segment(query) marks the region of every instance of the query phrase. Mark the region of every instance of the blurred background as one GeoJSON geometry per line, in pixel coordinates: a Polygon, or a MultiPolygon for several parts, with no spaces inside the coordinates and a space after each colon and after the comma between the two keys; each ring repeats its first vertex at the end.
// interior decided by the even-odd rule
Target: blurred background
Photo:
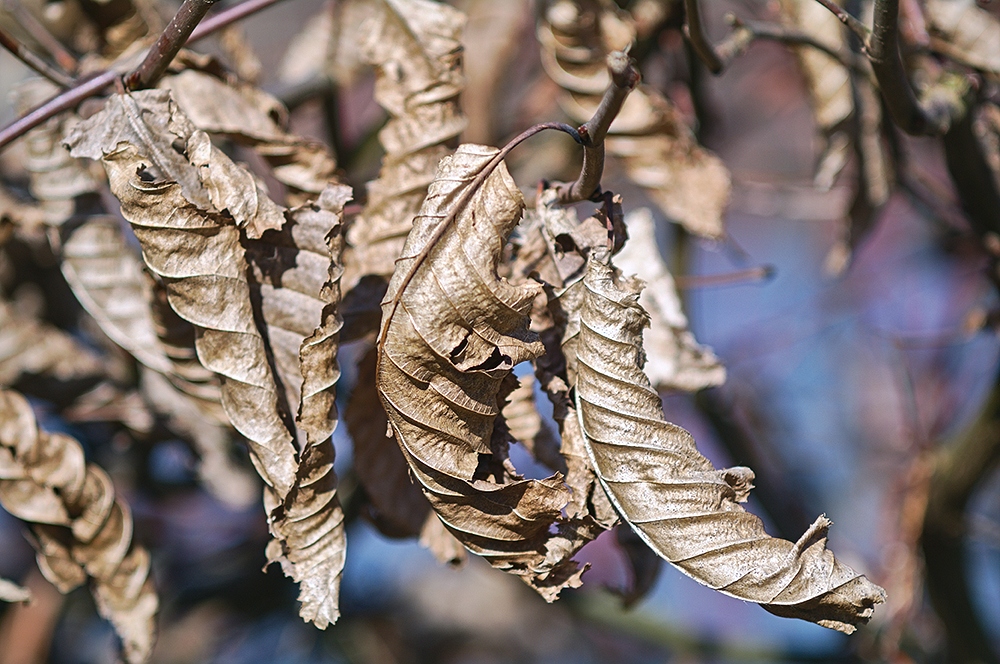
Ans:
{"type": "MultiPolygon", "coordinates": [[[[342,497],[350,523],[339,623],[322,633],[296,617],[295,586],[275,568],[262,572],[267,529],[258,499],[240,508],[221,502],[199,484],[193,450],[181,439],[138,441],[120,422],[68,417],[60,393],[19,380],[48,429],[69,431],[110,475],[134,512],[137,538],[151,549],[161,606],[154,662],[294,663],[345,662],[481,664],[495,662],[944,662],[948,634],[929,597],[921,538],[937,458],[962,438],[985,408],[996,382],[1000,345],[990,317],[999,302],[987,272],[991,257],[970,230],[950,181],[939,141],[890,131],[900,162],[894,185],[841,270],[831,269],[831,253],[842,249],[859,178],[856,158],[826,187],[814,182],[821,146],[806,78],[794,51],[779,43],[758,41],[716,78],[693,59],[681,36],[679,9],[666,7],[640,45],[644,81],[662,91],[732,174],[732,194],[721,240],[702,240],[670,222],[613,161],[602,184],[623,196],[625,211],[648,206],[656,217],[659,248],[673,269],[693,332],[726,365],[726,383],[698,393],[664,392],[667,418],[688,429],[715,466],[749,465],[758,476],[748,509],[763,518],[771,534],[795,540],[821,512],[833,519],[829,548],[887,590],[889,598],[869,625],[850,637],[801,621],[787,620],[702,587],[667,565],[646,572],[647,594],[626,609],[619,595],[639,582],[615,533],[605,533],[577,556],[591,565],[583,584],[550,606],[516,578],[499,573],[473,556],[459,569],[440,565],[416,541],[389,539],[366,519],[345,426],[335,432],[342,497]]],[[[314,72],[286,53],[297,35],[337,8],[320,0],[286,0],[239,23],[243,39],[259,60],[259,85],[290,103],[292,131],[337,145],[339,163],[356,192],[377,175],[381,154],[375,134],[386,116],[372,99],[373,73],[363,69],[333,84],[302,85],[314,72]]],[[[463,139],[499,145],[535,121],[564,118],[541,64],[535,26],[542,8],[526,0],[453,2],[469,16],[465,42],[468,85],[462,104],[471,121],[463,139]]],[[[113,630],[98,618],[86,588],[63,597],[40,576],[21,523],[0,510],[0,576],[20,581],[36,594],[31,606],[0,605],[0,662],[96,663],[114,661],[118,645],[113,630]]],[[[970,492],[961,533],[960,569],[937,570],[950,583],[966,584],[974,613],[995,653],[1000,651],[1000,471],[985,466],[970,492]]],[[[4,295],[102,354],[110,353],[71,296],[51,255],[17,239],[10,243],[4,295]]],[[[573,177],[579,154],[565,137],[553,137],[512,157],[512,174],[526,193],[541,179],[573,177]]],[[[720,41],[729,31],[723,15],[773,20],[780,6],[749,1],[703,3],[709,35],[720,41]]],[[[5,186],[27,198],[20,144],[0,153],[0,176],[5,186]]],[[[0,53],[0,89],[4,99],[30,72],[6,51],[0,53]]],[[[343,347],[342,409],[352,388],[359,344],[343,347]]],[[[197,49],[230,58],[233,50],[212,37],[197,49]]],[[[0,105],[2,125],[18,116],[11,102],[0,105]]],[[[520,469],[531,460],[514,455],[520,469]]]]}

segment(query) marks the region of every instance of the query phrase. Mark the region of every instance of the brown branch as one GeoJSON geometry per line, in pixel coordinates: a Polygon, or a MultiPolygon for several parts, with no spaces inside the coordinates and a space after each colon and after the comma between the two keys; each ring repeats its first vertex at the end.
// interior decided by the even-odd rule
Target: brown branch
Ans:
{"type": "Polygon", "coordinates": [[[59,66],[65,71],[71,73],[76,71],[78,64],[76,59],[46,28],[30,11],[25,8],[20,0],[4,0],[3,6],[10,12],[21,27],[34,39],[53,56],[59,66]]]}
{"type": "Polygon", "coordinates": [[[698,0],[684,0],[685,14],[684,33],[698,57],[704,63],[711,73],[716,74],[721,73],[725,65],[716,50],[706,36],[701,20],[698,0]]]}
{"type": "Polygon", "coordinates": [[[584,146],[583,163],[578,177],[573,183],[561,183],[554,185],[559,195],[558,202],[565,205],[587,200],[599,192],[605,157],[604,141],[610,125],[621,109],[625,99],[639,81],[639,74],[628,55],[620,50],[610,53],[607,60],[611,83],[593,117],[578,130],[584,146]]]}
{"type": "Polygon", "coordinates": [[[150,87],[160,78],[174,58],[187,41],[198,24],[217,0],[185,0],[148,52],[142,63],[124,79],[126,89],[132,90],[150,87]]]}
{"type": "MultiPolygon", "coordinates": [[[[113,70],[107,70],[89,78],[77,82],[69,89],[56,95],[32,109],[9,125],[0,130],[0,150],[28,131],[61,112],[74,108],[85,99],[98,95],[115,81],[120,74],[113,70]]],[[[195,30],[187,40],[188,44],[193,43],[255,12],[274,4],[281,0],[250,0],[225,10],[205,21],[200,30],[195,30]]]]}
{"type": "Polygon", "coordinates": [[[33,70],[57,85],[64,88],[72,85],[72,79],[68,76],[50,65],[43,59],[30,50],[5,31],[0,28],[0,44],[26,65],[33,70]]]}
{"type": "Polygon", "coordinates": [[[736,29],[727,41],[719,45],[717,49],[726,67],[735,56],[740,55],[753,40],[773,41],[791,46],[805,46],[821,52],[848,69],[865,76],[870,76],[870,69],[865,62],[864,58],[852,53],[837,50],[805,33],[782,25],[742,20],[730,14],[726,19],[736,29]],[[741,35],[741,30],[746,36],[741,35]]]}
{"type": "Polygon", "coordinates": [[[965,99],[969,86],[954,77],[949,80],[943,80],[929,89],[922,100],[917,98],[903,63],[899,48],[899,0],[875,0],[873,29],[869,30],[859,21],[831,0],[816,0],[832,12],[860,38],[871,65],[890,116],[901,129],[913,135],[943,135],[949,130],[953,122],[964,114],[966,109],[965,99]]]}
{"type": "Polygon", "coordinates": [[[862,43],[866,45],[872,33],[867,26],[832,0],[816,0],[837,17],[851,32],[855,34],[862,43]]]}
{"type": "MultiPolygon", "coordinates": [[[[751,44],[757,40],[773,41],[792,46],[806,46],[822,52],[846,68],[866,76],[870,76],[870,70],[861,57],[834,49],[805,33],[781,25],[752,21],[744,21],[731,14],[727,14],[726,20],[735,29],[719,46],[712,47],[701,32],[700,19],[693,23],[691,29],[685,28],[687,32],[700,35],[697,39],[691,37],[690,42],[695,52],[713,74],[721,74],[733,60],[745,53],[751,44]]],[[[693,3],[697,0],[686,0],[693,3]]]]}
{"type": "Polygon", "coordinates": [[[971,599],[964,544],[968,529],[966,508],[975,490],[1000,463],[1000,378],[975,421],[950,445],[939,452],[931,482],[921,541],[926,567],[926,582],[932,603],[945,626],[949,662],[976,662],[989,663],[999,661],[971,599]]]}

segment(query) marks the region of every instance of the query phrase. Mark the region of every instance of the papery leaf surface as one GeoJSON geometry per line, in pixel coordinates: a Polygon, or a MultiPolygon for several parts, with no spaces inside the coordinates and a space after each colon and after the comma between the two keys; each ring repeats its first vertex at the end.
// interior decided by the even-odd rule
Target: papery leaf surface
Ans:
{"type": "Polygon", "coordinates": [[[731,596],[758,603],[774,614],[805,619],[849,634],[871,618],[875,604],[885,601],[885,591],[840,561],[826,547],[829,520],[822,515],[796,543],[768,536],[760,519],[742,509],[752,487],[753,472],[744,466],[718,470],[698,451],[690,433],[664,419],[660,398],[643,371],[642,331],[648,324],[648,316],[638,303],[641,282],[622,279],[615,269],[598,258],[591,259],[586,277],[577,358],[576,405],[586,444],[599,480],[621,515],[654,551],[696,581],[731,596]]]}
{"type": "Polygon", "coordinates": [[[45,577],[65,593],[89,580],[99,612],[111,622],[122,641],[126,661],[133,663],[145,662],[150,656],[155,636],[154,616],[158,608],[158,599],[150,575],[150,559],[147,551],[132,540],[133,521],[127,504],[115,496],[111,480],[102,469],[85,461],[83,450],[77,441],[66,435],[46,432],[38,427],[30,405],[19,393],[0,390],[0,503],[8,512],[31,525],[39,568],[45,577]]]}
{"type": "Polygon", "coordinates": [[[531,283],[515,286],[496,276],[504,241],[519,219],[524,201],[502,163],[494,163],[497,149],[463,144],[454,155],[444,159],[409,236],[384,300],[377,383],[389,421],[412,471],[441,520],[461,543],[497,567],[518,575],[551,602],[563,587],[579,585],[580,571],[570,557],[592,534],[580,536],[587,523],[562,517],[561,511],[571,496],[558,474],[543,480],[521,480],[506,457],[506,432],[494,429],[503,383],[517,363],[539,356],[543,346],[528,329],[528,312],[541,286],[531,283]],[[427,246],[439,225],[450,217],[455,219],[432,247],[427,246]],[[427,260],[417,266],[417,258],[426,247],[427,260]]]}

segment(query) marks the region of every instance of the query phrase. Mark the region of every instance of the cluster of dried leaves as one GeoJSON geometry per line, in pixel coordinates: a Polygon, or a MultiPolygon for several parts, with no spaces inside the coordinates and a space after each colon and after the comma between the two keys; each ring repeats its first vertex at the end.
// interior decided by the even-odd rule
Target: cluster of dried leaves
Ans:
{"type": "MultiPolygon", "coordinates": [[[[375,525],[393,536],[416,536],[443,561],[461,561],[467,549],[520,578],[549,601],[582,581],[576,552],[599,534],[624,520],[648,548],[703,584],[771,611],[848,632],[869,619],[885,593],[827,551],[825,516],[795,543],[767,536],[759,519],[743,510],[754,476],[748,468],[717,469],[699,453],[690,435],[664,418],[657,389],[697,390],[724,382],[725,368],[690,333],[671,274],[656,248],[653,212],[643,207],[623,216],[621,199],[606,193],[593,215],[581,221],[555,186],[541,185],[529,209],[496,148],[454,143],[467,125],[458,101],[463,89],[461,11],[429,0],[348,0],[308,28],[330,57],[312,66],[344,82],[362,65],[376,68],[375,100],[390,116],[378,137],[385,151],[381,171],[362,195],[344,182],[328,146],[288,133],[283,104],[212,58],[182,51],[155,88],[114,94],[86,119],[68,111],[29,131],[22,141],[31,202],[2,190],[2,243],[13,238],[51,256],[96,327],[135,361],[108,362],[4,291],[0,307],[0,379],[6,388],[38,375],[69,384],[68,409],[148,433],[155,421],[193,444],[206,487],[231,504],[247,503],[255,484],[230,460],[230,445],[242,439],[262,480],[270,540],[266,555],[300,585],[301,616],[321,628],[335,622],[346,547],[331,438],[338,419],[335,397],[340,341],[357,339],[365,347],[344,419],[354,444],[353,463],[375,525]],[[522,478],[507,454],[516,442],[553,473],[544,479],[522,478]],[[535,398],[544,393],[552,404],[557,433],[539,414],[535,398]],[[513,367],[530,360],[534,374],[515,379],[513,367]]],[[[88,581],[102,613],[117,627],[129,662],[149,657],[157,602],[145,549],[132,541],[130,511],[73,439],[38,429],[28,402],[14,391],[0,392],[0,503],[30,525],[42,572],[64,592],[88,581]]],[[[876,86],[835,17],[811,0],[788,0],[781,9],[787,24],[827,48],[799,47],[825,148],[816,179],[829,186],[853,153],[860,164],[846,247],[854,248],[893,186],[893,158],[876,86]]],[[[721,238],[731,179],[721,160],[699,144],[678,108],[654,88],[640,84],[626,99],[602,147],[668,218],[701,237],[721,238]]],[[[677,5],[634,2],[632,14],[605,0],[559,0],[541,4],[537,29],[543,64],[568,118],[579,124],[602,112],[601,98],[613,82],[604,61],[676,18],[677,5]]],[[[50,31],[96,59],[89,67],[110,66],[149,42],[160,28],[147,3],[135,2],[113,19],[71,2],[78,27],[50,24],[50,31]]],[[[928,0],[926,12],[934,39],[996,78],[996,54],[987,47],[1000,28],[992,17],[979,37],[964,27],[974,4],[928,0]]],[[[55,90],[35,80],[20,87],[19,104],[26,110],[55,90]]],[[[0,597],[19,602],[25,594],[2,581],[0,597]]],[[[245,56],[237,70],[253,75],[245,56]]]]}

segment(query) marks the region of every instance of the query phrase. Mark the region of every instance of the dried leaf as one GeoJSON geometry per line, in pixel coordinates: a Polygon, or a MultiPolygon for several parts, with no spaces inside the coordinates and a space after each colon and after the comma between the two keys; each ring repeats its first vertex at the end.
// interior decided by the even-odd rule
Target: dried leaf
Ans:
{"type": "MultiPolygon", "coordinates": [[[[816,48],[802,46],[794,48],[804,75],[812,104],[814,120],[823,143],[816,175],[817,185],[824,189],[829,189],[847,162],[850,151],[850,140],[845,130],[845,123],[855,110],[850,72],[838,62],[816,48]]],[[[781,0],[781,19],[784,24],[839,53],[847,53],[848,47],[844,27],[834,14],[814,0],[781,0]]]]}
{"type": "Polygon", "coordinates": [[[60,381],[92,380],[104,374],[103,362],[88,348],[67,333],[53,326],[21,313],[9,303],[0,300],[0,386],[11,386],[23,375],[48,375],[60,381]]]}
{"type": "Polygon", "coordinates": [[[135,146],[136,154],[143,155],[147,181],[166,178],[177,183],[186,205],[217,214],[228,213],[241,229],[245,229],[249,237],[256,238],[267,229],[280,229],[284,221],[283,211],[260,190],[252,174],[235,164],[223,153],[212,145],[207,133],[196,129],[165,90],[149,90],[123,95],[114,95],[108,99],[103,110],[80,124],[67,135],[66,142],[73,156],[98,160],[116,150],[119,143],[135,146]],[[182,154],[175,146],[175,141],[183,150],[182,154]]]}
{"type": "Polygon", "coordinates": [[[640,285],[634,280],[623,280],[601,259],[592,259],[584,282],[585,292],[578,354],[577,409],[589,452],[602,485],[622,516],[657,553],[697,581],[733,597],[756,602],[777,615],[800,618],[849,633],[872,616],[874,605],[885,600],[884,591],[839,561],[826,548],[826,531],[831,522],[822,515],[796,543],[767,536],[759,518],[741,509],[752,487],[753,472],[743,467],[717,470],[699,453],[689,433],[664,420],[660,399],[642,370],[644,359],[641,338],[649,318],[638,303],[640,285]]]}
{"type": "Polygon", "coordinates": [[[465,20],[462,13],[446,5],[426,0],[377,0],[375,15],[365,24],[361,48],[368,62],[377,68],[375,100],[391,114],[389,120],[378,136],[386,152],[378,179],[368,183],[368,200],[362,212],[348,231],[348,249],[345,253],[344,291],[352,289],[367,274],[386,279],[391,273],[440,160],[452,151],[447,147],[467,125],[457,100],[463,89],[460,37],[465,20]]]}
{"type": "Polygon", "coordinates": [[[92,216],[72,230],[63,242],[62,271],[78,300],[112,340],[149,368],[162,373],[170,373],[172,366],[158,338],[148,302],[152,300],[150,283],[144,274],[140,260],[126,243],[118,218],[107,216],[92,216]]]}
{"type": "Polygon", "coordinates": [[[1000,20],[992,13],[980,6],[973,0],[928,0],[924,5],[927,16],[933,30],[943,35],[955,52],[960,53],[963,59],[977,68],[989,73],[995,77],[1000,76],[1000,20]]]}
{"type": "Polygon", "coordinates": [[[61,434],[51,434],[38,429],[30,405],[23,397],[11,390],[0,393],[0,502],[8,512],[32,525],[41,572],[64,593],[78,586],[89,578],[100,613],[112,623],[123,642],[127,662],[143,662],[149,658],[154,640],[154,616],[158,607],[158,599],[150,576],[150,560],[146,550],[132,541],[132,520],[128,505],[115,498],[111,481],[101,468],[85,462],[83,450],[76,440],[61,434]]]}
{"type": "Polygon", "coordinates": [[[0,577],[0,601],[11,603],[27,603],[31,601],[32,597],[32,593],[27,589],[18,585],[11,581],[0,577]]]}
{"type": "Polygon", "coordinates": [[[336,161],[322,144],[295,136],[286,132],[279,123],[288,113],[278,100],[255,87],[237,82],[227,83],[210,74],[192,69],[186,69],[175,75],[166,77],[160,83],[161,88],[169,89],[177,103],[197,128],[210,134],[221,135],[247,145],[253,146],[272,166],[275,179],[289,187],[289,203],[303,204],[319,196],[328,184],[336,179],[336,161]]]}
{"type": "MultiPolygon", "coordinates": [[[[627,98],[621,111],[610,127],[606,145],[608,154],[621,158],[630,178],[645,189],[668,217],[680,223],[692,233],[711,238],[723,236],[723,214],[730,195],[730,175],[720,159],[699,145],[678,111],[652,87],[640,85],[627,98]]],[[[542,47],[542,62],[548,76],[565,90],[558,103],[575,122],[584,123],[592,117],[610,80],[605,61],[610,52],[628,47],[634,39],[634,28],[625,16],[618,11],[612,2],[597,0],[559,0],[548,7],[538,28],[538,37],[542,47]]]]}
{"type": "Polygon", "coordinates": [[[336,496],[337,479],[333,468],[334,448],[330,437],[337,422],[335,385],[341,374],[336,360],[342,321],[339,315],[341,264],[341,223],[344,204],[352,197],[350,187],[331,184],[314,203],[291,210],[285,227],[279,232],[269,232],[248,246],[254,288],[260,288],[261,312],[278,375],[283,382],[290,404],[297,404],[296,427],[303,441],[295,484],[279,504],[272,504],[273,495],[265,496],[271,515],[278,515],[271,525],[281,545],[281,554],[274,542],[268,549],[269,561],[279,561],[287,574],[300,583],[301,616],[321,629],[337,621],[339,589],[345,554],[344,517],[336,496]]]}
{"type": "Polygon", "coordinates": [[[663,260],[657,245],[653,217],[648,208],[640,208],[629,213],[626,219],[629,238],[615,260],[624,272],[635,274],[649,286],[640,293],[639,305],[650,314],[651,323],[644,335],[643,345],[647,359],[645,370],[653,386],[659,389],[674,389],[694,391],[722,384],[726,376],[725,369],[710,348],[698,344],[689,328],[673,278],[663,260]]]}
{"type": "Polygon", "coordinates": [[[364,66],[364,56],[358,48],[357,37],[363,33],[363,25],[377,10],[374,3],[369,0],[340,0],[325,6],[307,21],[302,31],[291,40],[281,63],[279,77],[284,84],[304,84],[327,75],[339,85],[346,87],[352,84],[364,66]]]}
{"type": "MultiPolygon", "coordinates": [[[[195,129],[165,91],[142,91],[130,97],[113,97],[105,110],[84,122],[68,139],[76,154],[101,155],[112,191],[121,202],[123,215],[131,222],[150,270],[165,284],[170,307],[195,327],[198,359],[222,379],[222,403],[233,425],[247,438],[253,463],[268,486],[264,497],[274,540],[268,545],[268,560],[281,562],[284,572],[300,583],[301,616],[322,628],[336,620],[339,583],[344,554],[343,515],[336,500],[331,433],[336,422],[332,390],[339,373],[334,362],[339,328],[339,229],[343,204],[350,194],[346,187],[330,186],[316,202],[291,210],[270,234],[262,224],[241,223],[233,208],[261,200],[262,192],[232,186],[231,173],[242,171],[211,145],[205,132],[195,129]],[[151,159],[141,151],[161,149],[170,136],[187,148],[200,182],[209,183],[209,207],[199,207],[186,197],[181,183],[156,179],[148,169],[151,159]],[[293,346],[299,358],[293,367],[284,362],[278,375],[271,371],[271,361],[293,346]],[[296,461],[290,408],[298,408],[296,420],[304,440],[300,458],[296,461]],[[240,228],[214,205],[217,200],[232,200],[224,191],[245,197],[228,208],[240,228]],[[284,386],[297,391],[289,406],[284,386]],[[259,318],[268,337],[269,346],[255,322],[259,318]],[[248,279],[248,260],[253,269],[252,284],[248,279]],[[127,142],[138,136],[140,145],[127,142]]],[[[170,166],[172,157],[158,160],[170,166]]]]}
{"type": "Polygon", "coordinates": [[[551,602],[563,587],[579,585],[580,569],[569,557],[594,533],[583,533],[590,525],[560,515],[570,496],[558,474],[544,480],[523,480],[514,475],[506,451],[506,440],[494,431],[502,383],[516,364],[541,355],[542,346],[528,329],[527,312],[541,287],[536,284],[513,286],[495,275],[505,239],[518,221],[524,202],[502,162],[490,173],[485,171],[499,151],[481,146],[462,145],[454,155],[444,159],[399,260],[385,299],[377,382],[389,421],[412,471],[443,523],[468,549],[487,558],[493,566],[516,574],[551,602]],[[429,252],[426,262],[409,271],[437,226],[451,214],[455,220],[429,252]],[[477,177],[485,178],[477,189],[472,186],[477,177]]]}
{"type": "MultiPolygon", "coordinates": [[[[61,114],[34,128],[25,135],[26,152],[24,166],[30,176],[30,191],[39,202],[47,224],[56,225],[64,222],[74,213],[74,199],[80,195],[95,192],[97,187],[87,168],[86,162],[72,158],[61,142],[64,134],[77,119],[66,114],[61,114]]],[[[15,92],[16,106],[20,115],[57,93],[59,89],[53,84],[43,79],[31,79],[20,85],[15,92]]]]}
{"type": "Polygon", "coordinates": [[[431,511],[430,505],[418,486],[411,478],[408,465],[388,428],[388,420],[378,394],[375,381],[376,353],[373,347],[358,363],[358,377],[344,415],[348,430],[353,442],[353,468],[371,503],[371,518],[380,531],[391,537],[415,537],[419,535],[431,511]]]}

